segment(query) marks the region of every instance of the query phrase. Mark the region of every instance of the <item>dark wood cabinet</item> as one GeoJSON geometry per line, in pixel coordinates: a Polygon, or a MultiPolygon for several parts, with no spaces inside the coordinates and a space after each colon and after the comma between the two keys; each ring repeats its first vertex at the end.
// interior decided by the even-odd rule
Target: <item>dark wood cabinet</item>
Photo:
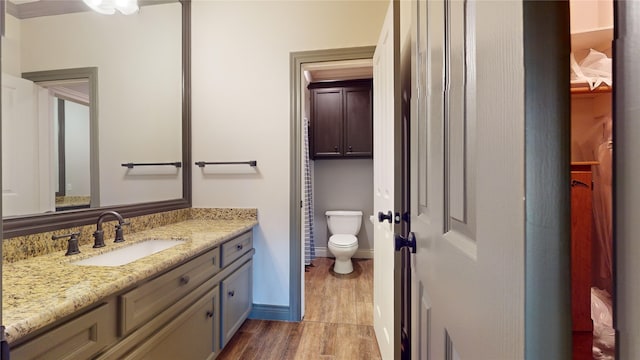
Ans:
{"type": "Polygon", "coordinates": [[[592,220],[592,203],[593,199],[592,180],[592,167],[596,163],[572,163],[571,168],[571,287],[573,347],[573,359],[592,359],[593,335],[593,322],[591,316],[591,298],[592,238],[593,225],[592,220]]]}
{"type": "Polygon", "coordinates": [[[345,158],[349,157],[364,158],[370,158],[373,154],[372,93],[372,83],[371,79],[349,81],[318,83],[313,83],[309,85],[311,100],[311,118],[310,139],[311,155],[314,159],[331,158],[345,158]]]}

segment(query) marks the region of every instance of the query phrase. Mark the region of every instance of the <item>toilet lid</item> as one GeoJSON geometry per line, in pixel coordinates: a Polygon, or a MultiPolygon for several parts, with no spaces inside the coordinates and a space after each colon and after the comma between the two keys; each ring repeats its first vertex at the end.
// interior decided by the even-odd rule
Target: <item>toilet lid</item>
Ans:
{"type": "Polygon", "coordinates": [[[329,242],[333,244],[334,246],[343,247],[348,247],[357,244],[357,237],[353,235],[343,234],[340,234],[336,235],[332,235],[329,240],[329,242]]]}

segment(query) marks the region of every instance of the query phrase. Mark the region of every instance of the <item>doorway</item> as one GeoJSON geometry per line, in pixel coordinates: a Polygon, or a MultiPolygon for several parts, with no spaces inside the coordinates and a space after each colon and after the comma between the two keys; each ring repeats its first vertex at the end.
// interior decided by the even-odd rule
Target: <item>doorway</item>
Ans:
{"type": "MultiPolygon", "coordinates": [[[[82,127],[84,132],[80,137],[84,138],[82,151],[88,156],[81,161],[67,165],[62,165],[60,158],[56,159],[58,175],[61,169],[71,169],[75,167],[88,169],[88,173],[78,176],[81,180],[82,186],[71,186],[70,193],[77,196],[58,196],[61,203],[56,204],[57,210],[70,210],[89,207],[100,207],[98,140],[98,105],[96,100],[98,95],[98,70],[95,66],[85,68],[72,68],[31,72],[22,74],[23,78],[32,81],[38,85],[48,89],[51,98],[64,100],[71,108],[78,103],[86,108],[81,111],[85,113],[82,127]],[[74,194],[74,190],[83,190],[74,194]]],[[[66,176],[56,176],[58,185],[55,189],[57,193],[68,186],[68,181],[63,180],[66,176]]],[[[58,106],[60,103],[57,99],[55,102],[58,106]]],[[[56,105],[56,114],[59,109],[56,105]]],[[[59,136],[57,141],[62,141],[59,136]]],[[[76,153],[79,149],[74,149],[76,153]]]]}
{"type": "MultiPolygon", "coordinates": [[[[290,262],[291,266],[290,279],[291,288],[290,293],[290,321],[300,321],[304,315],[304,275],[305,271],[304,250],[303,183],[304,179],[303,172],[304,161],[303,156],[303,134],[304,118],[309,115],[305,112],[305,92],[307,80],[304,76],[304,66],[313,68],[312,64],[325,64],[338,62],[344,65],[351,64],[357,64],[373,57],[375,46],[311,51],[291,53],[290,59],[291,75],[291,144],[292,148],[291,155],[291,174],[290,185],[291,189],[290,214],[292,218],[290,232],[290,262]]],[[[369,214],[363,215],[363,223],[368,221],[369,214]]],[[[316,217],[320,216],[324,217],[324,214],[316,214],[316,217]]]]}
{"type": "Polygon", "coordinates": [[[612,94],[613,86],[612,75],[614,29],[613,2],[609,0],[588,1],[570,1],[571,65],[571,246],[573,353],[573,359],[593,358],[602,360],[615,358],[615,332],[613,326],[614,283],[612,170],[613,137],[612,130],[614,125],[612,94]]]}

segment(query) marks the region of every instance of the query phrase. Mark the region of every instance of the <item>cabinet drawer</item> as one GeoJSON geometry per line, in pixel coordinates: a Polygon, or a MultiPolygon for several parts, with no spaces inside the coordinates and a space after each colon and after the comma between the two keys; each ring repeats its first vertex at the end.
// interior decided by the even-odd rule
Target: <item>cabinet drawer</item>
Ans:
{"type": "Polygon", "coordinates": [[[222,318],[222,331],[221,346],[224,346],[231,338],[239,328],[250,313],[252,306],[252,260],[250,260],[222,281],[221,292],[221,300],[222,306],[221,310],[222,318]]]}
{"type": "Polygon", "coordinates": [[[217,355],[217,339],[219,326],[214,325],[219,322],[219,289],[217,285],[208,292],[181,314],[124,358],[128,360],[141,359],[157,360],[168,359],[214,359],[217,355]]]}
{"type": "Polygon", "coordinates": [[[120,296],[121,315],[120,328],[120,334],[123,335],[143,324],[197,287],[220,270],[220,256],[219,247],[216,248],[179,267],[120,296]]]}
{"type": "Polygon", "coordinates": [[[234,239],[227,242],[222,245],[222,267],[225,267],[244,254],[252,248],[252,232],[248,232],[238,236],[234,239]]]}
{"type": "Polygon", "coordinates": [[[59,326],[52,330],[10,351],[10,355],[13,360],[32,359],[54,359],[58,360],[65,359],[88,359],[116,340],[116,307],[114,301],[103,304],[96,308],[59,326]]]}

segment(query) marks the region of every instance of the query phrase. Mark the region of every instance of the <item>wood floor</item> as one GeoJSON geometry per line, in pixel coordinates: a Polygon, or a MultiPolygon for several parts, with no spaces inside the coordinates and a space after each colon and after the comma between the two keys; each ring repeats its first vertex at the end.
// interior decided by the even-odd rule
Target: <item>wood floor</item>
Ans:
{"type": "Polygon", "coordinates": [[[335,274],[332,269],[333,259],[325,258],[317,258],[305,274],[305,317],[301,323],[258,320],[247,320],[218,357],[217,360],[254,359],[266,360],[297,359],[343,359],[347,360],[364,359],[381,359],[373,328],[373,259],[353,259],[354,272],[347,275],[335,274]]]}

